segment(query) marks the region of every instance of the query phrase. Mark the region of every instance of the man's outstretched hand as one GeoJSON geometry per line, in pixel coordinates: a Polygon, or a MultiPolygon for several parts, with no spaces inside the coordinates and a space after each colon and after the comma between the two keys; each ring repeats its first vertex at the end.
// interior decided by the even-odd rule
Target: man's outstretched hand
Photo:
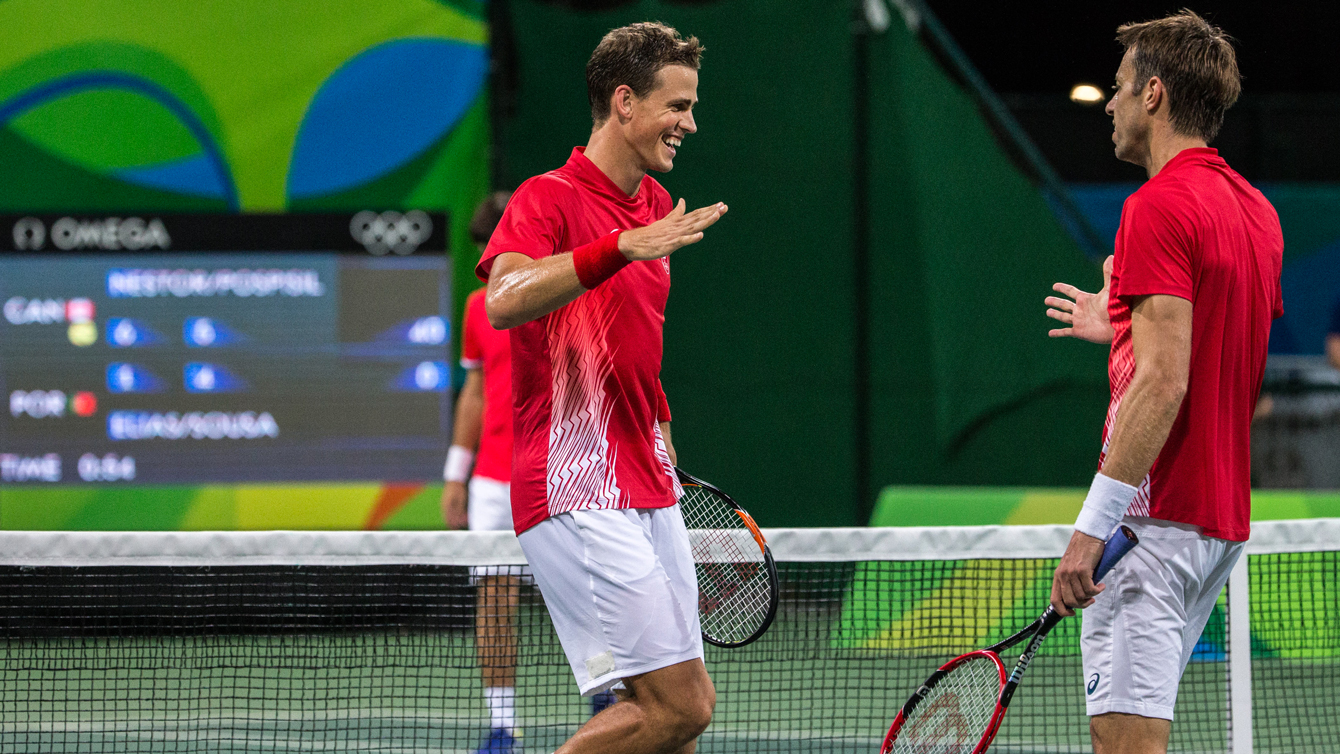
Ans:
{"type": "Polygon", "coordinates": [[[1103,265],[1104,286],[1098,293],[1088,293],[1066,283],[1055,283],[1053,290],[1064,295],[1069,299],[1051,296],[1044,299],[1048,308],[1046,315],[1069,326],[1050,330],[1049,337],[1074,337],[1096,343],[1106,344],[1112,341],[1115,332],[1111,326],[1108,311],[1109,293],[1114,257],[1108,256],[1103,265]]]}
{"type": "Polygon", "coordinates": [[[717,203],[686,213],[686,203],[682,198],[672,211],[665,217],[647,226],[622,232],[618,238],[619,251],[631,261],[658,259],[667,256],[682,247],[700,241],[703,237],[703,231],[719,220],[729,209],[724,203],[717,203]]]}

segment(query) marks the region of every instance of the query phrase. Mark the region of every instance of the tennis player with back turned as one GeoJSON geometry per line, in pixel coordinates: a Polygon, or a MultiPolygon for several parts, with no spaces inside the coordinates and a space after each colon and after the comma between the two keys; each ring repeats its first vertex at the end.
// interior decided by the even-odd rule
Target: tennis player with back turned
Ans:
{"type": "Polygon", "coordinates": [[[511,491],[514,525],[582,694],[615,688],[621,700],[595,716],[558,750],[562,754],[692,752],[711,716],[716,694],[703,662],[695,571],[687,531],[676,502],[681,491],[674,471],[668,407],[659,380],[664,312],[670,285],[669,254],[695,241],[727,211],[720,202],[686,213],[683,199],[673,209],[667,191],[646,173],[669,171],[684,137],[694,131],[700,44],[661,24],[636,24],[609,32],[594,51],[585,70],[594,126],[586,148],[575,148],[564,166],[526,181],[516,190],[476,270],[487,283],[486,313],[494,328],[509,329],[513,370],[514,444],[511,491]]]}
{"type": "Polygon", "coordinates": [[[1092,742],[1096,754],[1166,753],[1179,680],[1249,534],[1250,494],[1249,424],[1262,382],[1271,320],[1283,314],[1280,284],[1283,242],[1277,214],[1264,197],[1208,147],[1241,89],[1235,54],[1227,35],[1188,10],[1159,20],[1121,26],[1117,39],[1126,48],[1106,112],[1113,117],[1116,157],[1145,167],[1150,180],[1126,200],[1105,287],[1094,295],[1061,283],[1054,287],[1070,299],[1048,297],[1048,315],[1070,326],[1050,334],[1111,343],[1109,370],[1112,394],[1099,468],[1054,579],[1050,602],[1064,616],[1084,607],[1081,644],[1092,742]],[[1091,577],[1106,539],[1123,520],[1139,535],[1141,545],[1114,567],[1099,589],[1091,577]]]}

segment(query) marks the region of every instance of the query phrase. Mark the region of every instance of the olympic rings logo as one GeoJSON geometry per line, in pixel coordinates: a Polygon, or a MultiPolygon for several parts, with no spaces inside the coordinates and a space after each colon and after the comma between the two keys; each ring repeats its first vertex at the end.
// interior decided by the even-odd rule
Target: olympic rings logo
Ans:
{"type": "Polygon", "coordinates": [[[46,238],[46,229],[41,220],[33,217],[25,217],[16,222],[12,232],[15,249],[20,250],[34,249],[39,250],[43,248],[46,238]]]}
{"type": "Polygon", "coordinates": [[[371,254],[380,256],[389,253],[404,255],[412,254],[420,245],[429,239],[433,228],[432,221],[427,213],[419,210],[413,210],[403,214],[392,211],[382,212],[362,211],[353,216],[350,225],[351,235],[371,254]]]}

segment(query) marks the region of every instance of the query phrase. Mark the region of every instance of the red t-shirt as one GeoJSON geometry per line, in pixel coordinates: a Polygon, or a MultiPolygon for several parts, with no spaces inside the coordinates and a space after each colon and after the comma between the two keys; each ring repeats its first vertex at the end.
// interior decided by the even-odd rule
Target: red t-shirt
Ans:
{"type": "Polygon", "coordinates": [[[1188,389],[1169,436],[1127,513],[1200,526],[1206,536],[1244,542],[1250,534],[1250,423],[1262,383],[1271,320],[1283,315],[1280,281],[1283,241],[1277,213],[1264,197],[1208,147],[1182,150],[1125,202],[1116,241],[1109,310],[1114,333],[1109,364],[1112,398],[1103,434],[1104,458],[1117,411],[1136,371],[1131,338],[1131,307],[1133,297],[1162,293],[1189,300],[1194,305],[1188,389]]]}
{"type": "MultiPolygon", "coordinates": [[[[681,494],[657,421],[670,421],[659,380],[664,312],[670,286],[669,258],[632,263],[605,282],[565,306],[538,319],[511,329],[515,437],[511,494],[515,528],[518,534],[548,517],[575,510],[669,507],[681,494]]],[[[648,175],[634,197],[628,197],[577,148],[564,166],[524,182],[513,195],[476,271],[485,281],[498,254],[517,251],[535,259],[566,253],[612,232],[645,226],[667,215],[672,207],[667,191],[648,175]]]]}
{"type": "Polygon", "coordinates": [[[494,329],[489,322],[485,310],[485,290],[481,289],[471,293],[467,300],[464,312],[461,365],[466,369],[482,369],[484,400],[481,433],[473,475],[504,482],[510,481],[513,446],[511,367],[509,337],[507,332],[494,329]]]}

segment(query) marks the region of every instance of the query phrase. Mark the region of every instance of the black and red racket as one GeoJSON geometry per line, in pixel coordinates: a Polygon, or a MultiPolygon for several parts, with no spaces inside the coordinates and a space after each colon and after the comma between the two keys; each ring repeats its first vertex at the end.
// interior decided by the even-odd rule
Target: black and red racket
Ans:
{"type": "Polygon", "coordinates": [[[721,647],[741,647],[754,641],[765,633],[775,618],[779,597],[779,584],[776,566],[763,534],[748,512],[720,489],[677,468],[676,472],[684,491],[680,506],[690,538],[699,588],[699,610],[702,635],[705,641],[721,647]]]}
{"type": "MultiPolygon", "coordinates": [[[[1042,615],[1019,632],[989,647],[962,655],[941,666],[915,691],[897,714],[883,742],[880,754],[984,754],[993,741],[1016,689],[1044,639],[1062,617],[1050,605],[1042,615]],[[1025,640],[1031,639],[1008,678],[999,653],[1025,640]]],[[[1093,578],[1097,584],[1116,563],[1139,543],[1136,534],[1122,525],[1107,542],[1093,578]]]]}

